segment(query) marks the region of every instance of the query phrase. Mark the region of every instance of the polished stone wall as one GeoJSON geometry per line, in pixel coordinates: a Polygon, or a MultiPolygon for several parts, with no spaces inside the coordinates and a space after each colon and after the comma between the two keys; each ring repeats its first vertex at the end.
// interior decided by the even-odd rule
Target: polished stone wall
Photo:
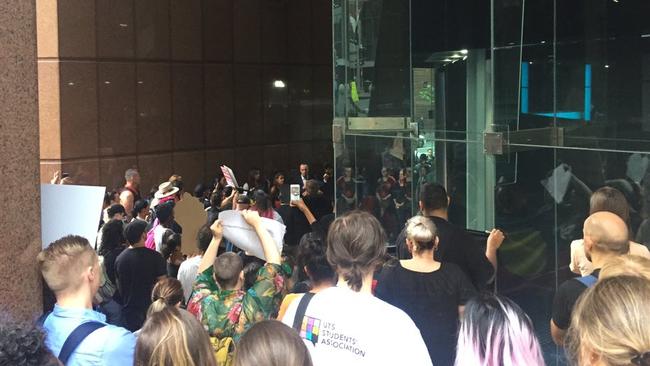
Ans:
{"type": "Polygon", "coordinates": [[[271,174],[273,169],[291,170],[302,159],[318,164],[332,161],[331,134],[332,105],[331,80],[331,4],[328,0],[38,0],[37,4],[41,153],[41,181],[48,181],[56,169],[69,172],[79,184],[99,184],[114,188],[122,184],[124,170],[130,167],[140,168],[144,191],[175,173],[183,176],[188,187],[211,178],[219,164],[229,164],[243,180],[248,169],[256,166],[271,174]],[[286,89],[273,88],[274,80],[284,80],[286,89]]]}
{"type": "Polygon", "coordinates": [[[0,314],[16,319],[33,319],[41,309],[41,284],[35,258],[41,247],[40,236],[39,143],[37,84],[35,2],[22,0],[2,0],[0,4],[0,77],[0,148],[2,155],[0,170],[4,174],[0,191],[0,257],[0,314]]]}

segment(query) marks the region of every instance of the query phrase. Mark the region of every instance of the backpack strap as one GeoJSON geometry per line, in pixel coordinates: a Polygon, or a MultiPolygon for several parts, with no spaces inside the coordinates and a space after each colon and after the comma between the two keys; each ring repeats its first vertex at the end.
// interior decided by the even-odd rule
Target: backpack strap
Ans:
{"type": "Polygon", "coordinates": [[[44,323],[48,317],[48,316],[53,312],[49,311],[40,316],[36,321],[36,325],[37,325],[41,328],[43,328],[44,324],[44,323]]]}
{"type": "Polygon", "coordinates": [[[294,318],[293,327],[296,331],[300,332],[303,319],[305,315],[306,310],[309,303],[315,294],[310,292],[306,292],[300,300],[296,313],[294,318]]]}
{"type": "Polygon", "coordinates": [[[576,280],[577,280],[582,283],[582,284],[588,288],[592,287],[597,282],[598,278],[595,276],[591,274],[586,276],[576,278],[576,280]]]}
{"type": "Polygon", "coordinates": [[[62,364],[66,365],[68,360],[72,354],[84,339],[96,330],[105,326],[107,324],[95,321],[89,321],[81,324],[75,328],[65,341],[62,347],[58,357],[62,364]]]}

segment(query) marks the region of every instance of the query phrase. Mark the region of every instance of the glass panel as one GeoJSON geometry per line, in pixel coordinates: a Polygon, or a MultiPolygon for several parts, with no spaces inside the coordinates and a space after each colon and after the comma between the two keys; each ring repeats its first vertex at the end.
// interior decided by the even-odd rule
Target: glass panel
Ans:
{"type": "Polygon", "coordinates": [[[413,204],[413,183],[417,176],[413,169],[412,149],[414,142],[408,137],[397,136],[393,137],[350,134],[344,137],[344,142],[335,150],[337,178],[336,185],[336,214],[340,215],[350,210],[359,209],[370,212],[379,219],[388,236],[388,243],[393,244],[399,232],[408,218],[414,214],[414,209],[417,205],[413,204]]]}
{"type": "Polygon", "coordinates": [[[410,1],[394,0],[333,0],[334,46],[333,55],[334,59],[335,117],[403,117],[411,115],[409,24],[410,1]]]}

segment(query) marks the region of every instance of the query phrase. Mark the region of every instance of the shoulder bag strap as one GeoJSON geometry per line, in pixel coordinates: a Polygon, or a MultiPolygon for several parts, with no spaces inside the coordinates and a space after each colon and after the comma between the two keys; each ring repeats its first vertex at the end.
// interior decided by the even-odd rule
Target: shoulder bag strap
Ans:
{"type": "Polygon", "coordinates": [[[59,354],[58,358],[64,366],[66,365],[69,358],[76,349],[85,338],[96,330],[107,325],[100,322],[92,321],[90,322],[86,322],[81,324],[75,328],[65,341],[59,354]]]}
{"type": "Polygon", "coordinates": [[[294,318],[293,327],[296,331],[300,332],[303,319],[305,315],[306,310],[309,303],[315,294],[310,292],[306,292],[300,300],[296,313],[294,318]]]}

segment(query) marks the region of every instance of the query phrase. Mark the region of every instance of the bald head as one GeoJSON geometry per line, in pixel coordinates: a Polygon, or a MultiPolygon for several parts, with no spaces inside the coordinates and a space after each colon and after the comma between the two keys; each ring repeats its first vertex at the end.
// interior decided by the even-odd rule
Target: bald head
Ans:
{"type": "Polygon", "coordinates": [[[606,254],[619,254],[621,255],[629,253],[629,235],[626,223],[618,216],[610,212],[601,211],[593,214],[588,217],[584,224],[584,233],[585,247],[588,252],[598,252],[606,254]]]}

